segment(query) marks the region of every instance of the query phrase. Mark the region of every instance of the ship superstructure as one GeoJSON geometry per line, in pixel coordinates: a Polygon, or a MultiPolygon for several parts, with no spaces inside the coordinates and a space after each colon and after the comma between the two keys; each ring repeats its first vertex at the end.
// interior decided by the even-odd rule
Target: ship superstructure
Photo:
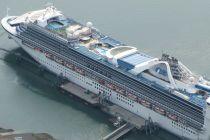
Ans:
{"type": "Polygon", "coordinates": [[[37,61],[51,71],[57,74],[65,77],[79,85],[88,89],[96,94],[102,94],[110,101],[146,119],[150,117],[163,128],[179,136],[191,139],[199,139],[208,140],[210,135],[209,128],[210,130],[210,97],[210,82],[206,80],[202,77],[191,72],[188,68],[175,58],[163,53],[162,58],[155,58],[139,51],[136,47],[129,46],[123,43],[101,33],[89,21],[85,26],[70,18],[67,18],[52,5],[42,10],[29,12],[21,16],[8,16],[2,19],[2,26],[8,32],[9,36],[15,40],[28,53],[37,61]]]}

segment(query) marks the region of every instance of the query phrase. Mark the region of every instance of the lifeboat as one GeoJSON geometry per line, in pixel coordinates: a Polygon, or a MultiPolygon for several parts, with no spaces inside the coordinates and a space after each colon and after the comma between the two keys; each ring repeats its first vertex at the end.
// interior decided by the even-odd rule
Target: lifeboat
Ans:
{"type": "Polygon", "coordinates": [[[160,108],[160,114],[165,115],[166,114],[164,109],[160,108]]]}
{"type": "Polygon", "coordinates": [[[122,89],[118,92],[124,95],[126,94],[126,90],[122,89]]]}
{"type": "Polygon", "coordinates": [[[122,89],[120,92],[125,95],[126,94],[126,90],[122,89]]]}
{"type": "Polygon", "coordinates": [[[120,87],[116,86],[115,88],[116,92],[120,93],[120,87]]]}
{"type": "Polygon", "coordinates": [[[104,85],[105,85],[105,80],[101,79],[98,80],[99,84],[104,85]]]}
{"type": "Polygon", "coordinates": [[[174,121],[178,121],[178,117],[175,115],[169,114],[166,116],[174,121]]]}
{"type": "Polygon", "coordinates": [[[165,115],[165,110],[161,108],[156,106],[154,109],[156,112],[162,115],[165,115]]]}
{"type": "Polygon", "coordinates": [[[79,73],[84,76],[85,75],[85,71],[83,69],[79,69],[78,72],[79,73]]]}
{"type": "Polygon", "coordinates": [[[125,90],[121,88],[116,86],[116,92],[117,92],[124,95],[126,94],[126,90],[125,90]]]}
{"type": "Polygon", "coordinates": [[[141,102],[142,105],[148,108],[152,107],[151,106],[151,103],[147,101],[143,100],[141,102]]]}
{"type": "Polygon", "coordinates": [[[66,63],[66,67],[67,67],[73,70],[74,69],[74,65],[69,63],[66,63]]]}
{"type": "Polygon", "coordinates": [[[114,90],[115,90],[115,85],[111,84],[112,83],[107,83],[107,85],[106,86],[111,89],[114,90]]]}
{"type": "Polygon", "coordinates": [[[128,93],[127,96],[129,99],[136,101],[137,100],[137,96],[134,95],[130,93],[128,93]]]}
{"type": "Polygon", "coordinates": [[[141,104],[142,100],[143,99],[138,98],[137,100],[139,101],[137,102],[141,104]]]}
{"type": "Polygon", "coordinates": [[[36,47],[36,48],[33,49],[40,52],[42,52],[41,48],[36,47]]]}
{"type": "Polygon", "coordinates": [[[45,52],[45,55],[46,57],[51,59],[52,56],[53,55],[47,52],[45,52]]]}
{"type": "Polygon", "coordinates": [[[85,75],[85,73],[83,69],[76,67],[75,68],[76,72],[77,72],[82,75],[85,75]]]}
{"type": "Polygon", "coordinates": [[[63,60],[55,57],[55,61],[58,63],[63,65],[63,60]]]}

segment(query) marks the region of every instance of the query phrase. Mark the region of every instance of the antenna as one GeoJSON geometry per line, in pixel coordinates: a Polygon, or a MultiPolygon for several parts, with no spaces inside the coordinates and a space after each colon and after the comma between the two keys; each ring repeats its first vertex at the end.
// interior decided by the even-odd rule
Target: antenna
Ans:
{"type": "Polygon", "coordinates": [[[165,53],[163,52],[165,51],[161,50],[162,55],[165,53]]]}
{"type": "Polygon", "coordinates": [[[7,7],[6,12],[7,16],[6,14],[7,18],[9,15],[10,8],[7,7]]]}
{"type": "Polygon", "coordinates": [[[45,4],[45,8],[49,7],[53,7],[55,5],[52,3],[48,2],[45,4]]]}

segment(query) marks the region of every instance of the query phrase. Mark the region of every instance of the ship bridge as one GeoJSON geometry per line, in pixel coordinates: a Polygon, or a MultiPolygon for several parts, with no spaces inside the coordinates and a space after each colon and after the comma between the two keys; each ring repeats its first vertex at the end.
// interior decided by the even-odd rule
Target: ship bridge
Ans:
{"type": "Polygon", "coordinates": [[[14,25],[12,26],[22,23],[27,23],[31,22],[34,23],[36,21],[39,25],[43,27],[47,25],[47,20],[50,19],[57,17],[61,17],[63,16],[61,12],[57,10],[54,6],[50,6],[45,9],[41,10],[33,11],[26,13],[21,16],[16,17],[14,20],[10,21],[10,25],[14,25]]]}

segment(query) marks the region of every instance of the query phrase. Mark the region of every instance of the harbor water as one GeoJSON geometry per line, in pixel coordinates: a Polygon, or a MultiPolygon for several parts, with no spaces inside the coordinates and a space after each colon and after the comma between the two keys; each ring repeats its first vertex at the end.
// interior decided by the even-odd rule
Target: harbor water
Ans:
{"type": "MultiPolygon", "coordinates": [[[[43,8],[46,2],[51,2],[67,16],[75,19],[84,24],[89,21],[93,22],[94,27],[98,28],[102,32],[125,43],[136,47],[141,51],[156,57],[160,57],[162,53],[167,53],[176,57],[189,67],[194,73],[198,73],[210,78],[210,66],[209,62],[210,58],[210,0],[204,0],[200,1],[196,0],[178,0],[174,1],[164,0],[134,0],[130,1],[114,0],[106,0],[102,1],[94,0],[89,1],[79,0],[53,0],[49,1],[35,0],[0,0],[0,19],[6,15],[6,7],[9,7],[9,15],[19,15],[28,11],[35,10],[43,8]]],[[[99,110],[92,108],[65,95],[52,86],[56,80],[48,74],[41,74],[37,68],[27,63],[15,62],[12,58],[0,51],[0,127],[16,129],[19,132],[45,132],[49,133],[56,138],[60,140],[97,140],[114,130],[113,126],[108,121],[108,116],[99,110]],[[6,61],[1,58],[6,58],[6,61]]],[[[164,130],[161,130],[149,136],[143,133],[132,132],[122,139],[129,140],[177,140],[180,139],[164,130]]],[[[17,44],[7,38],[7,35],[0,26],[0,48],[3,48],[15,51],[22,51],[17,44]]]]}

